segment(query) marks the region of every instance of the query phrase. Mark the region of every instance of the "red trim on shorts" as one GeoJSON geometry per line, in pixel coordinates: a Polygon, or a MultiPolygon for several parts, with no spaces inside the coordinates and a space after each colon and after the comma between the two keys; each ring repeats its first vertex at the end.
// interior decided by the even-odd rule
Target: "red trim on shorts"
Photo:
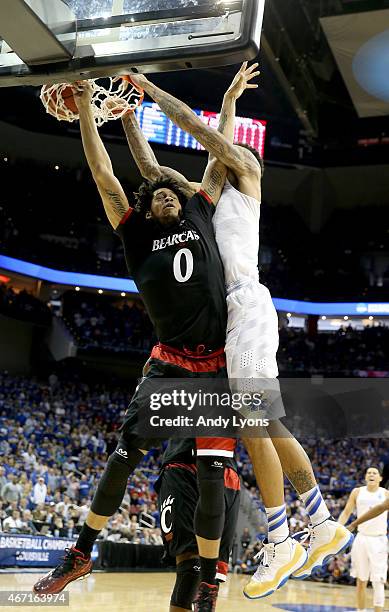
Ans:
{"type": "Polygon", "coordinates": [[[237,440],[230,438],[210,437],[212,438],[199,437],[201,438],[196,438],[196,442],[197,456],[210,456],[233,457],[235,451],[237,440]]]}
{"type": "Polygon", "coordinates": [[[174,463],[169,463],[164,466],[163,465],[163,469],[167,469],[178,468],[185,469],[196,475],[197,473],[197,468],[195,464],[174,463]]]}
{"type": "Polygon", "coordinates": [[[224,477],[224,481],[225,487],[234,490],[238,491],[241,489],[241,485],[239,477],[237,473],[230,467],[226,467],[225,470],[224,477]]]}
{"type": "Polygon", "coordinates": [[[134,211],[135,210],[131,207],[129,207],[129,209],[122,218],[119,224],[120,225],[121,225],[125,224],[128,219],[134,211]]]}
{"type": "Polygon", "coordinates": [[[211,198],[205,191],[201,189],[198,193],[206,199],[209,204],[213,205],[213,202],[211,198]]]}
{"type": "Polygon", "coordinates": [[[226,366],[226,360],[224,352],[224,347],[208,355],[203,355],[189,354],[169,346],[161,344],[154,346],[151,353],[151,358],[159,360],[182,368],[194,372],[216,372],[226,366]]]}

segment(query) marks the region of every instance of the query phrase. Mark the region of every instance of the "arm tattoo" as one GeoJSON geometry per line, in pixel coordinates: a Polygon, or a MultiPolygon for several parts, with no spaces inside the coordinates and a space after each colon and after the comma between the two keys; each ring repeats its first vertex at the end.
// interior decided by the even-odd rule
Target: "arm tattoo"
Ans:
{"type": "Polygon", "coordinates": [[[162,111],[180,128],[188,132],[202,144],[206,149],[223,163],[229,167],[234,167],[235,171],[250,170],[251,168],[247,161],[244,149],[239,150],[239,147],[232,147],[228,141],[223,139],[218,131],[207,128],[185,103],[180,101],[169,94],[151,84],[146,90],[159,105],[162,111]]]}
{"type": "Polygon", "coordinates": [[[310,490],[316,486],[316,483],[309,470],[301,469],[297,469],[286,472],[287,477],[290,481],[293,486],[300,495],[310,490]]]}
{"type": "Polygon", "coordinates": [[[209,183],[207,186],[207,193],[212,199],[218,191],[220,194],[220,189],[224,183],[225,179],[225,175],[216,168],[215,168],[210,172],[209,179],[209,183]]]}
{"type": "Polygon", "coordinates": [[[223,113],[220,118],[218,129],[218,130],[220,133],[224,133],[224,131],[228,118],[228,116],[226,112],[223,112],[223,113]]]}
{"type": "Polygon", "coordinates": [[[135,116],[128,114],[122,118],[122,122],[125,132],[130,150],[137,166],[141,174],[150,180],[154,180],[158,176],[154,176],[159,167],[158,162],[151,147],[148,142],[141,129],[135,116]]]}
{"type": "Polygon", "coordinates": [[[121,218],[126,213],[128,209],[119,193],[105,188],[105,192],[109,199],[113,212],[117,213],[121,218]]]}

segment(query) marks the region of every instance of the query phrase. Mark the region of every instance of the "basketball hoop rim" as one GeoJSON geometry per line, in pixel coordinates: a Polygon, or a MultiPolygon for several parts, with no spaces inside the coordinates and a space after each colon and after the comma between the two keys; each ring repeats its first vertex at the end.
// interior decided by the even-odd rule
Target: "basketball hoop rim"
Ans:
{"type": "Polygon", "coordinates": [[[139,93],[144,95],[144,89],[138,85],[134,83],[134,82],[131,77],[132,76],[126,75],[122,75],[124,76],[119,77],[126,81],[130,83],[139,93]]]}

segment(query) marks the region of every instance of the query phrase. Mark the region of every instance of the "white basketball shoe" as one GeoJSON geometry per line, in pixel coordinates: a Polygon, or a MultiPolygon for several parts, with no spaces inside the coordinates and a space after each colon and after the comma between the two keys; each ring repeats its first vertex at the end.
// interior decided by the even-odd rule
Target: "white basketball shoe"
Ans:
{"type": "Polygon", "coordinates": [[[285,584],[291,575],[302,567],[307,562],[307,552],[301,544],[289,537],[282,542],[277,544],[271,543],[265,543],[263,547],[256,557],[260,559],[260,565],[243,591],[245,596],[250,599],[257,599],[268,596],[285,584]]]}

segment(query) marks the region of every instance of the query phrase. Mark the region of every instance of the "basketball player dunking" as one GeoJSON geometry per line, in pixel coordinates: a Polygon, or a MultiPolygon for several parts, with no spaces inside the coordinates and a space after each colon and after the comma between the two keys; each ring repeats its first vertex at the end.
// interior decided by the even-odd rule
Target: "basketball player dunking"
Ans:
{"type": "Polygon", "coordinates": [[[372,581],[373,591],[373,603],[375,612],[383,612],[385,603],[385,584],[387,579],[388,565],[388,541],[387,537],[388,527],[389,491],[380,486],[382,479],[380,472],[376,467],[370,467],[366,472],[365,478],[366,486],[356,488],[352,491],[345,507],[339,518],[340,524],[346,524],[351,515],[356,511],[357,519],[349,525],[350,529],[358,528],[358,532],[352,547],[351,559],[352,563],[351,575],[357,579],[357,612],[366,612],[366,591],[368,582],[372,581]]]}
{"type": "MultiPolygon", "coordinates": [[[[131,207],[123,190],[113,171],[111,162],[97,131],[91,108],[91,88],[88,82],[79,82],[74,86],[75,98],[79,111],[83,147],[109,221],[121,237],[130,274],[134,278],[155,328],[159,343],[153,350],[144,376],[129,405],[117,448],[108,461],[95,493],[90,511],[75,546],[68,551],[62,563],[34,585],[36,593],[58,593],[70,583],[89,574],[92,567],[90,555],[95,540],[109,518],[118,510],[126,490],[128,478],[148,449],[159,446],[161,440],[146,438],[139,429],[138,417],[140,406],[150,410],[150,380],[165,378],[227,378],[225,366],[224,345],[227,320],[223,268],[213,232],[212,217],[224,184],[225,168],[217,159],[210,162],[204,175],[200,191],[189,197],[173,179],[166,179],[142,185],[138,191],[136,208],[131,207]],[[183,257],[187,260],[185,275],[180,264],[183,257]]],[[[214,583],[220,543],[225,521],[224,480],[224,459],[233,456],[236,441],[226,438],[204,438],[196,440],[199,498],[195,518],[201,564],[201,577],[204,583],[214,583]]],[[[214,609],[215,596],[211,588],[209,593],[204,593],[202,611],[214,609]]]]}
{"type": "MultiPolygon", "coordinates": [[[[185,104],[154,85],[143,75],[131,75],[135,83],[142,87],[176,125],[196,138],[208,152],[226,165],[228,180],[214,218],[216,237],[223,261],[227,285],[229,318],[226,349],[229,378],[239,375],[243,378],[274,378],[278,373],[275,355],[278,344],[277,321],[268,291],[259,284],[257,267],[259,215],[261,196],[262,159],[240,146],[232,146],[235,109],[234,101],[225,107],[221,122],[222,134],[205,125],[185,104]],[[263,343],[257,339],[266,336],[263,343]],[[244,359],[245,350],[250,358],[244,359]],[[243,367],[248,360],[248,370],[243,367]]],[[[341,525],[332,520],[317,485],[308,457],[301,447],[276,420],[270,427],[273,439],[264,435],[260,438],[245,440],[265,505],[269,524],[269,543],[265,545],[263,561],[255,575],[245,589],[245,594],[250,598],[259,598],[269,595],[282,585],[291,574],[301,579],[309,576],[316,567],[321,567],[328,557],[338,553],[352,542],[351,534],[341,525]],[[306,506],[312,522],[310,530],[312,537],[307,560],[303,549],[290,537],[284,498],[282,468],[293,483],[306,506]]]]}

